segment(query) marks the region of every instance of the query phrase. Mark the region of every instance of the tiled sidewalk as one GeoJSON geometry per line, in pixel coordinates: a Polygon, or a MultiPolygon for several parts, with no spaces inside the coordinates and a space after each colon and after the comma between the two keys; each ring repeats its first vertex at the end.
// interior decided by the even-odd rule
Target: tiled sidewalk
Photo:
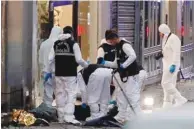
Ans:
{"type": "MultiPolygon", "coordinates": [[[[142,96],[142,101],[145,96],[152,96],[154,99],[154,107],[158,108],[161,107],[163,98],[163,93],[162,88],[160,84],[156,85],[148,86],[146,86],[145,91],[143,91],[142,96]]],[[[64,124],[53,123],[48,127],[21,127],[19,128],[11,127],[8,129],[119,129],[117,128],[110,128],[102,127],[104,128],[87,127],[76,126],[64,124]]],[[[190,100],[194,100],[194,80],[188,80],[190,81],[183,82],[183,81],[178,83],[177,85],[179,90],[183,96],[190,100]]],[[[6,127],[5,129],[7,129],[6,127]]]]}

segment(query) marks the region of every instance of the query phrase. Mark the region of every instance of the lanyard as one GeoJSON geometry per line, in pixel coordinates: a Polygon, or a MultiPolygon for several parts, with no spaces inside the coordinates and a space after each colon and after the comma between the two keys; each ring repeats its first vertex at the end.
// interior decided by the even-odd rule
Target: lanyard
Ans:
{"type": "Polygon", "coordinates": [[[165,46],[168,40],[172,33],[170,33],[167,38],[164,45],[165,46]]]}

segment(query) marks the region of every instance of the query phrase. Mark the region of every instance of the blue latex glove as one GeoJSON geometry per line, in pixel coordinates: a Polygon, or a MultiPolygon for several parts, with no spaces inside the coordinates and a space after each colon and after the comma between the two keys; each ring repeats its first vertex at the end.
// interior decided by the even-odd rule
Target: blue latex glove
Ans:
{"type": "Polygon", "coordinates": [[[114,100],[113,100],[108,103],[110,104],[117,105],[117,102],[114,100]]]}
{"type": "Polygon", "coordinates": [[[173,72],[174,74],[176,67],[175,65],[171,65],[169,70],[172,74],[173,72]]]}
{"type": "Polygon", "coordinates": [[[121,63],[120,66],[120,71],[123,71],[125,69],[121,63]]]}
{"type": "Polygon", "coordinates": [[[47,82],[49,78],[52,78],[52,73],[46,73],[44,77],[44,82],[47,82]]]}
{"type": "Polygon", "coordinates": [[[101,65],[104,65],[105,64],[105,60],[103,59],[101,63],[101,65]]]}
{"type": "Polygon", "coordinates": [[[86,108],[88,106],[84,103],[82,103],[81,107],[84,108],[86,108]]]}

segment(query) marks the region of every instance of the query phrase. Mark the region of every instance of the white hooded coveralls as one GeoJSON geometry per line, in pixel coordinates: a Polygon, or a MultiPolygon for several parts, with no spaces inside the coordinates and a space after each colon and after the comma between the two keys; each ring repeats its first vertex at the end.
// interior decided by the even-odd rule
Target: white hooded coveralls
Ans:
{"type": "Polygon", "coordinates": [[[169,27],[165,24],[161,24],[159,27],[159,32],[163,33],[164,35],[164,37],[162,41],[162,46],[163,60],[162,58],[163,64],[163,72],[161,84],[163,88],[164,94],[164,99],[163,108],[168,107],[172,105],[173,100],[175,100],[175,103],[177,106],[181,104],[186,102],[186,98],[182,97],[180,93],[176,88],[177,74],[179,70],[180,66],[181,48],[181,42],[179,38],[179,37],[172,33],[167,40],[167,38],[170,33],[171,32],[169,27]],[[175,71],[174,73],[170,73],[170,67],[171,65],[175,65],[176,67],[175,71]]]}
{"type": "MultiPolygon", "coordinates": [[[[129,76],[127,82],[122,82],[119,74],[117,73],[116,72],[115,76],[117,79],[119,83],[122,87],[127,96],[127,97],[131,103],[136,113],[140,113],[141,112],[140,103],[140,91],[141,89],[139,83],[138,85],[139,77],[138,75],[134,76],[129,76]]],[[[119,87],[115,79],[113,79],[113,82],[114,84],[117,88],[116,95],[116,99],[118,104],[118,108],[119,112],[115,117],[118,121],[122,122],[128,119],[133,114],[127,113],[127,109],[129,106],[127,101],[119,87]]],[[[126,43],[125,43],[122,48],[125,53],[128,57],[128,59],[122,64],[124,68],[128,67],[129,65],[135,61],[136,57],[135,51],[134,50],[130,44],[126,43]]],[[[105,62],[105,66],[109,67],[112,66],[112,68],[116,68],[118,67],[117,65],[116,58],[114,62],[106,61],[105,62]]],[[[124,80],[126,80],[125,77],[124,80]]]]}
{"type": "Polygon", "coordinates": [[[97,118],[103,116],[107,114],[108,103],[110,99],[110,86],[112,74],[111,75],[112,69],[102,68],[98,68],[89,76],[89,80],[87,86],[85,83],[81,73],[79,71],[78,76],[78,85],[79,85],[82,97],[82,101],[83,103],[87,103],[90,107],[91,117],[87,118],[87,120],[89,120],[97,118]]]}
{"type": "MultiPolygon", "coordinates": [[[[42,43],[40,47],[39,54],[39,62],[41,69],[41,76],[42,74],[41,80],[43,80],[43,75],[44,77],[47,71],[46,68],[49,63],[48,57],[51,49],[54,43],[58,38],[59,35],[63,33],[63,32],[62,28],[58,27],[59,26],[54,26],[51,31],[49,38],[43,42],[42,43]]],[[[54,81],[54,77],[51,78],[50,77],[48,81],[44,83],[44,91],[43,102],[48,106],[52,106],[53,98],[54,87],[55,87],[54,81]]],[[[52,76],[54,76],[54,68],[55,67],[51,66],[52,68],[51,73],[52,71],[52,76]]]]}
{"type": "MultiPolygon", "coordinates": [[[[74,104],[76,100],[77,88],[78,88],[76,76],[67,77],[59,76],[55,76],[56,86],[55,92],[56,102],[58,114],[58,118],[59,122],[63,122],[64,121],[72,123],[78,123],[75,119],[74,114],[75,106],[74,104]]],[[[75,58],[77,63],[83,67],[87,67],[88,65],[88,63],[87,62],[83,60],[80,49],[78,43],[75,43],[73,47],[73,50],[75,58]]],[[[52,46],[52,48],[49,55],[49,61],[51,65],[54,62],[55,56],[54,48],[52,46]]],[[[69,38],[72,36],[69,34],[61,34],[58,39],[60,40],[64,40],[69,38]]],[[[48,67],[48,70],[52,69],[50,68],[52,67],[48,67]]]]}

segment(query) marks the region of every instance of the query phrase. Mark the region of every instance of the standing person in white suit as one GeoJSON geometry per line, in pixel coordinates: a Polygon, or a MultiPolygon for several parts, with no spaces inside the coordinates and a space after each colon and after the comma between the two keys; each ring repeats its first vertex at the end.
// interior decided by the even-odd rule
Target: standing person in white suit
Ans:
{"type": "Polygon", "coordinates": [[[171,32],[170,28],[165,24],[161,24],[159,27],[160,36],[163,38],[162,45],[162,54],[161,54],[163,58],[162,60],[163,62],[163,72],[161,84],[163,88],[164,93],[164,97],[163,108],[171,107],[172,105],[173,100],[175,101],[175,105],[173,106],[179,106],[187,102],[187,99],[183,97],[177,89],[176,87],[177,75],[180,67],[181,49],[181,42],[178,36],[172,33],[171,32]]]}
{"type": "Polygon", "coordinates": [[[52,106],[53,99],[54,87],[55,87],[54,80],[53,75],[54,77],[54,68],[53,66],[52,71],[49,75],[46,71],[46,68],[49,63],[48,58],[49,54],[51,49],[54,44],[54,43],[58,38],[59,35],[63,33],[63,32],[62,28],[58,27],[59,26],[54,26],[51,31],[49,38],[43,42],[42,43],[40,47],[39,54],[39,62],[41,69],[41,75],[43,79],[44,77],[44,90],[43,103],[50,107],[52,106]]]}
{"type": "MultiPolygon", "coordinates": [[[[55,93],[58,116],[58,119],[59,123],[67,122],[68,123],[76,124],[80,124],[80,122],[76,120],[74,114],[75,106],[74,104],[76,100],[77,88],[78,88],[76,75],[77,77],[77,68],[78,64],[85,68],[86,66],[87,68],[88,64],[82,57],[79,45],[74,41],[73,36],[73,31],[72,27],[68,26],[65,26],[63,30],[63,34],[59,36],[58,40],[55,42],[53,47],[49,55],[49,61],[51,65],[54,61],[55,67],[55,76],[56,86],[55,93]]],[[[48,68],[48,71],[50,71],[50,68],[48,68]]]]}

